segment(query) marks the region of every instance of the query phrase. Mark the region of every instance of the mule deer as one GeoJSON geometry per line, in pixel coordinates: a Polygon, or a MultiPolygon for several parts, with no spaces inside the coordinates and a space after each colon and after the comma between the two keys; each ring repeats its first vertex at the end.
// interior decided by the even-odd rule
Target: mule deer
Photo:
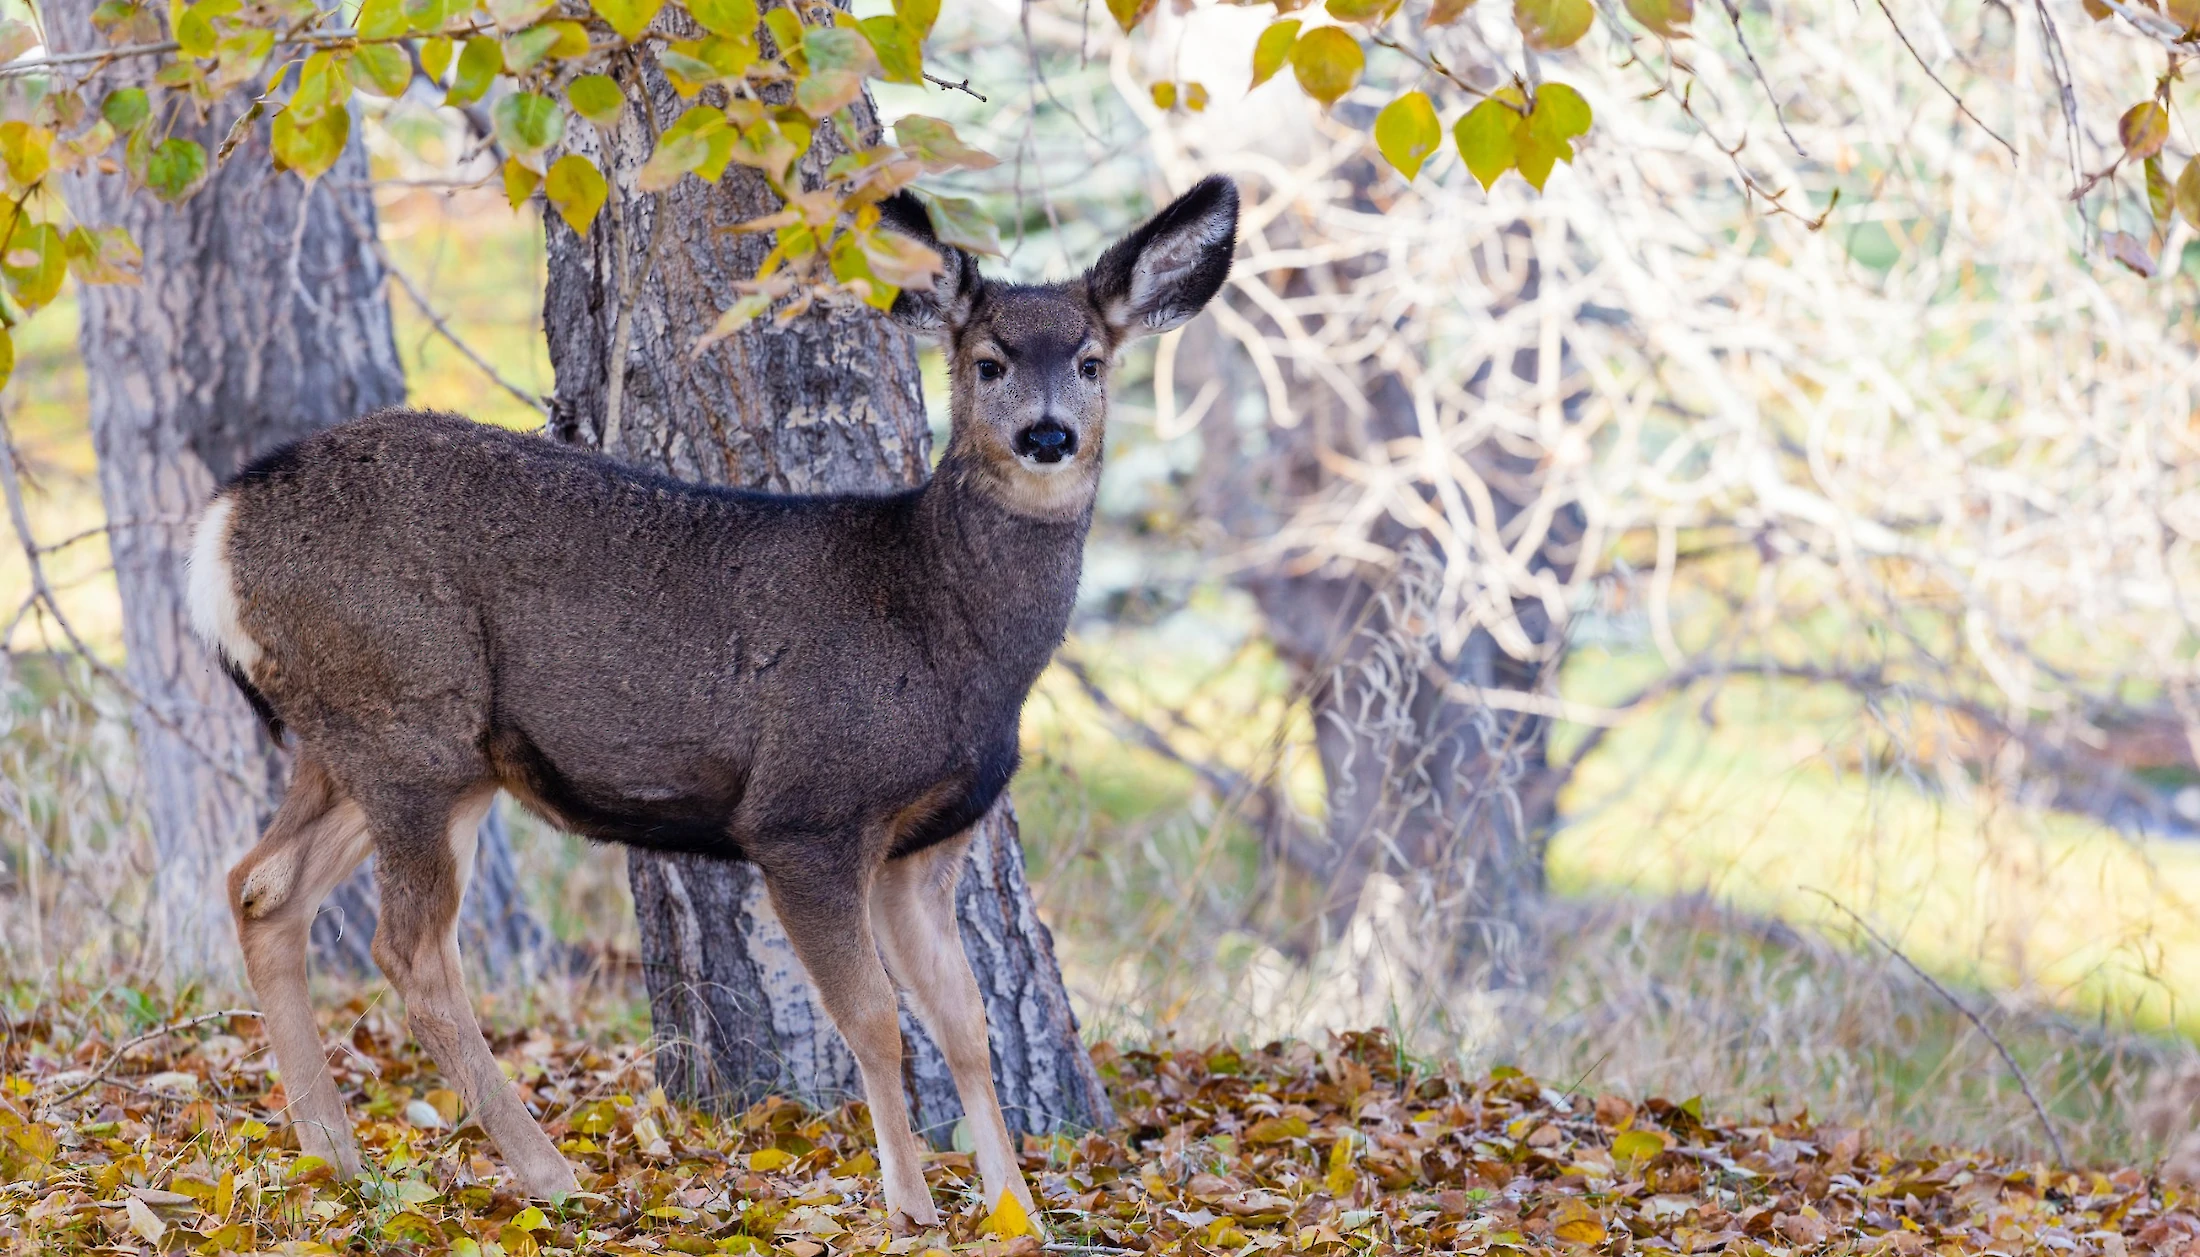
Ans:
{"type": "Polygon", "coordinates": [[[903,291],[892,314],[949,346],[953,429],[937,471],[923,488],[878,496],[775,496],[679,483],[589,453],[435,414],[387,410],[302,440],[253,463],[220,490],[195,533],[188,590],[193,621],[275,733],[294,735],[295,777],[275,819],[228,879],[249,977],[263,1007],[301,1147],[350,1176],[360,1159],[307,1002],[307,929],[324,895],[372,850],[383,905],[371,952],[404,1001],[410,1024],[527,1190],[548,1197],[575,1189],[575,1174],[497,1069],[465,995],[453,929],[482,816],[499,786],[557,825],[598,840],[753,861],[824,1007],[854,1052],[874,1119],[888,1214],[921,1226],[936,1223],[903,1097],[895,983],[905,988],[943,1049],[972,1129],[987,1200],[1032,1204],[994,1092],[983,1006],[954,919],[953,895],[973,825],[1015,771],[1021,705],[1067,629],[1098,484],[1111,358],[1124,341],[1189,321],[1224,283],[1234,247],[1238,195],[1229,180],[1212,176],[1109,249],[1082,278],[1034,287],[982,280],[970,255],[938,243],[922,205],[904,192],[881,207],[885,222],[938,250],[945,266],[929,289],[903,291]]]}

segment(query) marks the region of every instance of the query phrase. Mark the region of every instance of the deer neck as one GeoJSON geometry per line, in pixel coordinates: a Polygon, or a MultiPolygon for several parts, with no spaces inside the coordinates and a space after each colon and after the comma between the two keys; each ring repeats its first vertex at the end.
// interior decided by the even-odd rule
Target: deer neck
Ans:
{"type": "Polygon", "coordinates": [[[977,461],[951,448],[919,495],[915,521],[942,621],[966,634],[971,644],[1000,666],[1027,670],[1034,680],[1063,638],[1075,600],[1092,510],[1091,495],[1073,515],[1034,516],[1016,511],[1000,492],[995,474],[977,461]]]}

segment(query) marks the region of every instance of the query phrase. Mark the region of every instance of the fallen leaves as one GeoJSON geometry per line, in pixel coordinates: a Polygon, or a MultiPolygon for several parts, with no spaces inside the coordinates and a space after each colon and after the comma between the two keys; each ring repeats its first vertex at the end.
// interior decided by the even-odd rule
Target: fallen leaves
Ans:
{"type": "Polygon", "coordinates": [[[2200,1237],[2200,1214],[2132,1168],[2078,1172],[1947,1150],[1900,1154],[1800,1116],[1751,1126],[1709,1122],[1698,1104],[1564,1093],[1510,1069],[1480,1079],[1411,1070],[1379,1033],[1237,1051],[1094,1051],[1123,1119],[1118,1130],[1025,1141],[1025,1162],[1043,1217],[1029,1218],[1011,1197],[988,1210],[967,1154],[933,1153],[925,1170],[947,1222],[924,1236],[889,1232],[861,1105],[820,1114],[777,1099],[722,1118],[671,1105],[653,1085],[646,1051],[531,1034],[501,1043],[499,1054],[580,1175],[585,1191],[550,1207],[508,1191],[492,1149],[390,1016],[367,1009],[335,1063],[373,1172],[344,1184],[288,1138],[257,1024],[243,1018],[112,1054],[99,1042],[60,1047],[12,1026],[0,1075],[0,1252],[410,1252],[491,1255],[683,1253],[1034,1257],[1044,1249],[1093,1255],[1310,1253],[1343,1257],[1444,1250],[1493,1257],[1634,1252],[1780,1257],[1811,1253],[1954,1257],[1975,1253],[2185,1254],[2200,1237]],[[120,1067],[79,1098],[60,1099],[113,1054],[120,1067]]]}

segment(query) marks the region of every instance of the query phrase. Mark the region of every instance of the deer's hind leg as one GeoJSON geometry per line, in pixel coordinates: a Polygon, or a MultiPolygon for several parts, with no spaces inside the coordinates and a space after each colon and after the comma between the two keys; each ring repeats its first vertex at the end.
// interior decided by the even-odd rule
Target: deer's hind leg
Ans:
{"type": "Polygon", "coordinates": [[[288,1097],[287,1112],[304,1153],[322,1158],[346,1178],[358,1174],[359,1156],[350,1123],[332,1077],[310,1003],[307,982],[307,947],[310,925],[325,895],[355,869],[371,848],[365,817],[356,803],[342,795],[318,762],[301,750],[287,794],[259,843],[228,874],[229,901],[237,924],[248,977],[258,999],[288,1097]]]}
{"type": "Polygon", "coordinates": [[[537,1197],[554,1200],[579,1188],[571,1167],[526,1108],[513,1084],[503,1076],[482,1034],[465,988],[455,926],[473,861],[479,826],[494,798],[494,783],[482,783],[453,795],[436,791],[377,791],[367,806],[373,832],[381,912],[371,953],[404,1002],[411,1030],[459,1093],[465,1106],[494,1140],[523,1188],[537,1197]]]}

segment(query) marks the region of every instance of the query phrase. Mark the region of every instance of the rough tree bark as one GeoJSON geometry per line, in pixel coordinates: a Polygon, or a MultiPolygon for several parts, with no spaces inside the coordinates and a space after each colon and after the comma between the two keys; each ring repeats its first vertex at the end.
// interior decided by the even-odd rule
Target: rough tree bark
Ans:
{"type": "MultiPolygon", "coordinates": [[[[363,147],[351,145],[328,178],[311,188],[271,168],[263,124],[191,201],[167,206],[118,175],[80,174],[67,179],[65,195],[80,222],[126,227],[145,255],[141,284],[80,288],[80,351],[89,375],[90,420],[124,620],[125,676],[135,693],[136,740],[157,856],[155,898],[167,970],[174,980],[237,975],[236,943],[222,886],[234,858],[255,839],[281,793],[288,772],[246,704],[188,628],[182,591],[191,524],[217,484],[262,452],[365,411],[402,402],[406,390],[379,263],[338,212],[338,200],[370,231],[375,220],[363,147]]],[[[57,53],[104,47],[90,23],[94,0],[53,0],[40,7],[57,53]]],[[[243,90],[197,120],[186,107],[169,132],[215,151],[253,94],[243,90]]],[[[122,61],[92,81],[89,99],[126,84],[144,86],[155,61],[122,61]]],[[[514,938],[525,910],[510,898],[487,905],[485,939],[514,938]]],[[[484,861],[510,860],[501,830],[484,837],[484,861]]],[[[369,899],[363,921],[355,905],[350,929],[362,949],[373,925],[369,899]]]]}
{"type": "MultiPolygon", "coordinates": [[[[884,318],[806,316],[787,326],[749,329],[696,356],[688,349],[732,299],[734,282],[754,275],[769,246],[768,236],[730,234],[729,227],[777,210],[778,201],[755,172],[736,166],[715,186],[691,178],[652,199],[636,191],[636,174],[649,148],[642,122],[632,109],[622,129],[608,137],[580,137],[614,181],[613,202],[585,240],[548,215],[549,279],[545,316],[557,384],[552,435],[684,478],[785,492],[885,490],[920,483],[928,467],[928,435],[914,343],[884,318]]],[[[636,852],[629,861],[655,1027],[668,1046],[657,1060],[668,1087],[693,1100],[737,1107],[773,1092],[824,1105],[861,1093],[854,1061],[815,1003],[752,865],[636,852]]],[[[1110,1124],[1109,1104],[1081,1041],[1045,927],[1038,919],[1025,878],[1014,813],[1005,799],[981,824],[957,899],[964,940],[984,990],[1002,1104],[1012,1130],[1033,1133],[1110,1124]]],[[[961,1112],[944,1060],[916,1021],[904,1011],[905,1079],[918,1130],[939,1143],[961,1112]]],[[[659,118],[674,117],[681,104],[651,67],[646,72],[659,118]]]]}

